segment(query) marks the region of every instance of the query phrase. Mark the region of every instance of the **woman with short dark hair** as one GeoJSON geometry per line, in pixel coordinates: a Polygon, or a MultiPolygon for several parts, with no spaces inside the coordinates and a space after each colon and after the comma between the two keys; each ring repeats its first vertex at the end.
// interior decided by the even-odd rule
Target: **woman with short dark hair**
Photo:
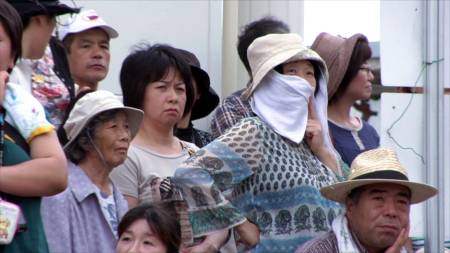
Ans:
{"type": "Polygon", "coordinates": [[[331,138],[334,146],[341,156],[343,161],[350,166],[354,158],[359,154],[367,150],[379,147],[380,143],[379,135],[373,127],[367,122],[356,116],[351,115],[351,109],[356,101],[369,99],[372,91],[372,86],[371,81],[375,78],[368,63],[372,53],[367,38],[361,34],[356,34],[348,38],[344,38],[326,33],[320,33],[311,47],[325,60],[330,74],[328,88],[328,96],[329,100],[328,109],[328,119],[331,138]]]}
{"type": "Polygon", "coordinates": [[[161,203],[143,204],[129,210],[122,219],[118,227],[118,232],[119,238],[116,249],[118,253],[138,252],[143,253],[150,253],[154,252],[163,253],[178,253],[180,248],[181,238],[180,224],[176,218],[173,208],[169,204],[160,202],[161,203]]]}
{"type": "Polygon", "coordinates": [[[131,144],[127,159],[124,164],[115,169],[111,175],[112,178],[126,198],[131,208],[142,202],[152,201],[151,186],[152,180],[158,177],[169,177],[174,175],[176,167],[198,148],[194,145],[179,139],[174,135],[176,125],[191,109],[194,98],[190,67],[179,55],[178,50],[168,45],[157,44],[155,45],[143,45],[127,56],[122,65],[120,79],[124,103],[124,105],[144,110],[144,118],[136,137],[131,144]]]}

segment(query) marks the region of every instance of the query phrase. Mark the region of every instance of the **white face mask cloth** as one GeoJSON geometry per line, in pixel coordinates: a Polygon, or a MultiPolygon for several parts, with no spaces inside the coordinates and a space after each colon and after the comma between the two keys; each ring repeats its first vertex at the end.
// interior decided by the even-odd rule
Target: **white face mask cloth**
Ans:
{"type": "Polygon", "coordinates": [[[313,88],[307,81],[302,78],[295,76],[283,75],[271,70],[263,79],[254,92],[251,98],[250,104],[253,111],[258,116],[276,132],[286,138],[298,144],[303,140],[308,119],[308,104],[310,96],[314,93],[313,88]]]}

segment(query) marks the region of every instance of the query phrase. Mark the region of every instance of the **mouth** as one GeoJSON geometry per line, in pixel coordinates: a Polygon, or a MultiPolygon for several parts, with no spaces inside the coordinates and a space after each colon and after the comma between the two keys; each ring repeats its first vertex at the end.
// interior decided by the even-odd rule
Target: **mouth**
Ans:
{"type": "Polygon", "coordinates": [[[126,147],[122,148],[118,148],[115,150],[119,153],[123,154],[127,154],[128,148],[126,147]]]}
{"type": "Polygon", "coordinates": [[[379,228],[379,229],[383,231],[385,231],[391,233],[398,233],[399,231],[399,230],[396,226],[388,225],[382,225],[377,227],[379,228]]]}
{"type": "Polygon", "coordinates": [[[171,114],[178,114],[178,110],[176,109],[168,109],[164,111],[168,113],[171,114]]]}
{"type": "Polygon", "coordinates": [[[91,64],[93,65],[89,65],[88,68],[98,70],[105,70],[106,68],[104,65],[100,64],[91,64]]]}

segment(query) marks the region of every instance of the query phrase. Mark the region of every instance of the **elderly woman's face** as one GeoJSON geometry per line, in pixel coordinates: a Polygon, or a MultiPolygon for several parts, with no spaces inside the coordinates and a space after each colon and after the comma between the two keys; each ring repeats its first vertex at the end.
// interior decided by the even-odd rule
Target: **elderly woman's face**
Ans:
{"type": "MultiPolygon", "coordinates": [[[[131,134],[128,123],[127,115],[123,112],[119,111],[109,120],[97,126],[95,130],[94,142],[98,150],[102,155],[105,163],[112,168],[116,167],[124,162],[127,156],[128,147],[131,140],[131,134]]],[[[98,155],[95,150],[90,150],[89,155],[98,155]]],[[[101,157],[98,158],[102,159],[101,157]]]]}

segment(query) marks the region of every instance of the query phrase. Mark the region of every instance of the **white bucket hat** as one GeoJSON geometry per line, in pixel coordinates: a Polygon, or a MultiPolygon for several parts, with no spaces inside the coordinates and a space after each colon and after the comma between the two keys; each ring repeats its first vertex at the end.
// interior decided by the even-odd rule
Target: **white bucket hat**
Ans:
{"type": "Polygon", "coordinates": [[[61,41],[69,34],[77,33],[82,32],[89,29],[96,28],[100,28],[104,30],[108,34],[109,38],[114,38],[118,37],[118,33],[115,29],[110,26],[99,16],[95,10],[91,9],[85,9],[71,17],[66,21],[67,25],[61,25],[59,29],[59,38],[61,41]]]}
{"type": "Polygon", "coordinates": [[[342,182],[321,188],[321,194],[326,198],[337,202],[344,203],[348,195],[353,189],[366,185],[381,183],[391,183],[404,186],[410,189],[411,193],[411,204],[419,203],[437,194],[437,189],[426,184],[418,183],[409,181],[406,170],[400,163],[396,153],[393,150],[384,148],[378,148],[361,153],[354,159],[351,165],[351,171],[347,181],[342,182]]]}
{"type": "Polygon", "coordinates": [[[110,110],[119,109],[125,112],[127,115],[128,122],[131,133],[131,138],[133,138],[138,132],[143,116],[143,111],[135,108],[124,106],[117,96],[108,91],[103,90],[99,90],[87,94],[77,101],[71,111],[67,120],[64,125],[64,129],[67,135],[69,141],[63,148],[70,146],[80,133],[94,117],[103,112],[110,110]]]}
{"type": "Polygon", "coordinates": [[[321,57],[314,51],[303,45],[303,41],[299,34],[289,33],[287,34],[271,34],[260,37],[254,40],[249,47],[247,51],[247,55],[252,73],[252,81],[250,86],[245,91],[243,95],[243,99],[248,99],[269,71],[281,64],[299,60],[309,60],[316,64],[322,72],[325,82],[328,82],[328,71],[325,63],[321,57]]]}

